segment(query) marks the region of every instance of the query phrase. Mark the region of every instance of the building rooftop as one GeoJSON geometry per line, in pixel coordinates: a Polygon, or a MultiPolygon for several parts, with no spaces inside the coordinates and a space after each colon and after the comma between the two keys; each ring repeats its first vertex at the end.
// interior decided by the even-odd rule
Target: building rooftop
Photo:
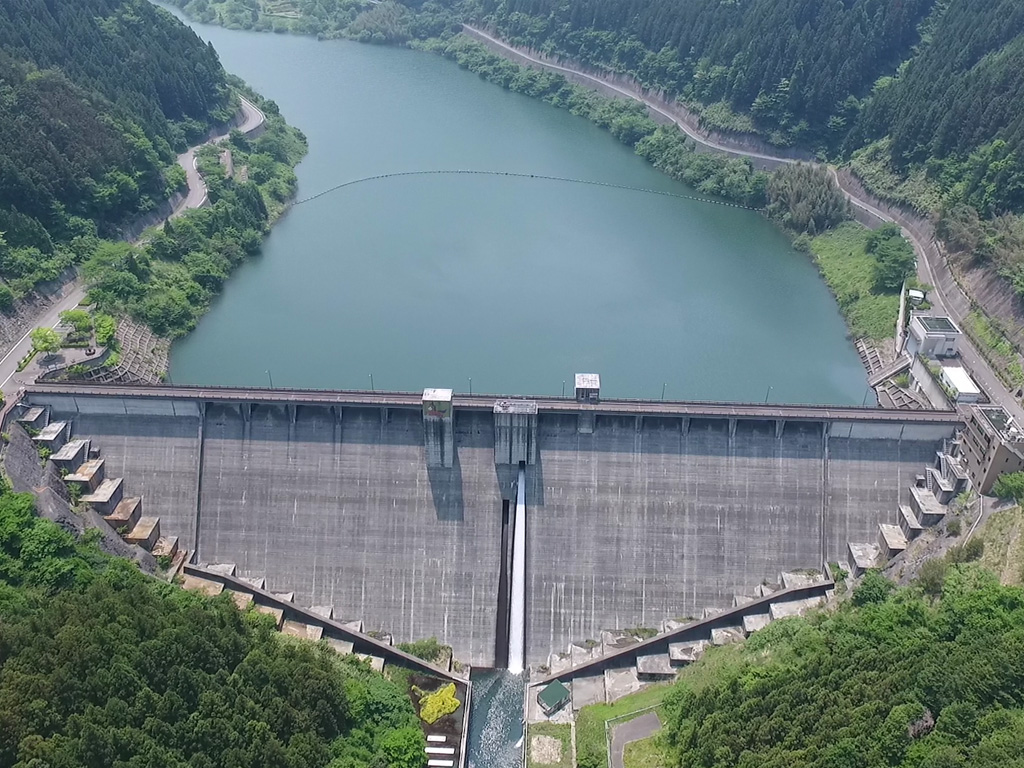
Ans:
{"type": "Polygon", "coordinates": [[[71,461],[76,458],[80,451],[88,449],[89,444],[88,440],[82,439],[74,439],[64,445],[55,453],[50,457],[54,462],[71,461]]]}
{"type": "Polygon", "coordinates": [[[423,390],[423,401],[428,402],[451,402],[453,395],[453,389],[437,388],[428,388],[423,390]]]}
{"type": "Polygon", "coordinates": [[[102,471],[104,464],[104,459],[89,459],[81,464],[78,469],[74,473],[67,476],[65,480],[69,482],[91,482],[96,473],[102,471]]]}
{"type": "Polygon", "coordinates": [[[924,316],[918,315],[916,317],[927,331],[938,333],[959,333],[960,331],[948,317],[942,316],[924,316]]]}
{"type": "Polygon", "coordinates": [[[1018,441],[1024,440],[1024,435],[1015,422],[1003,408],[996,406],[987,406],[977,408],[995,431],[1000,435],[1006,438],[1018,441]]]}
{"type": "Polygon", "coordinates": [[[44,427],[34,439],[41,442],[47,442],[52,441],[58,438],[67,426],[68,423],[61,421],[51,423],[44,427]]]}
{"type": "Polygon", "coordinates": [[[949,382],[959,395],[980,395],[981,391],[971,377],[963,367],[959,366],[943,366],[943,373],[949,382]]]}
{"type": "Polygon", "coordinates": [[[38,420],[43,415],[44,409],[41,407],[31,407],[22,416],[17,419],[18,422],[31,424],[38,420]]]}
{"type": "Polygon", "coordinates": [[[554,710],[568,701],[570,696],[568,688],[559,681],[556,680],[548,685],[538,694],[537,699],[540,704],[548,711],[554,710]]]}

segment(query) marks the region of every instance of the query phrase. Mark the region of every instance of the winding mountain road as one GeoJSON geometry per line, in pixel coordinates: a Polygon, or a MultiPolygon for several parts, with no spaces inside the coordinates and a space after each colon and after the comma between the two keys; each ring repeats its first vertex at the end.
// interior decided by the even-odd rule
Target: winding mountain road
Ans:
{"type": "MultiPolygon", "coordinates": [[[[471,36],[488,43],[514,60],[524,61],[547,70],[570,75],[639,102],[658,114],[668,119],[693,141],[723,154],[765,161],[776,165],[806,162],[795,158],[768,154],[715,140],[666,109],[663,105],[640,90],[620,85],[611,81],[571,67],[547,61],[501,40],[476,27],[463,25],[464,30],[471,36]]],[[[827,169],[852,205],[883,222],[898,224],[916,251],[919,279],[934,287],[929,296],[933,306],[962,325],[971,303],[964,295],[950,296],[943,293],[941,286],[955,281],[939,279],[940,274],[945,275],[949,269],[945,262],[935,263],[919,235],[884,211],[858,195],[856,190],[843,182],[835,167],[828,165],[827,169]]],[[[1018,423],[1024,423],[1024,411],[1012,393],[1008,391],[993,369],[978,351],[970,339],[965,336],[960,340],[960,354],[975,379],[995,402],[1017,418],[1018,423]]],[[[809,163],[820,167],[821,163],[809,163]]]]}
{"type": "MultiPolygon", "coordinates": [[[[6,394],[32,382],[35,378],[26,371],[18,374],[17,366],[32,348],[30,337],[31,331],[38,327],[56,327],[59,323],[59,316],[61,312],[75,308],[85,297],[87,290],[79,277],[62,286],[60,298],[44,309],[31,322],[29,330],[16,342],[5,350],[0,360],[0,389],[6,394]]],[[[186,211],[204,206],[207,201],[206,185],[196,167],[196,151],[205,144],[218,142],[229,136],[230,130],[237,129],[248,136],[261,130],[265,122],[265,116],[257,106],[240,95],[240,120],[224,131],[214,134],[204,143],[190,148],[178,156],[177,162],[186,172],[188,193],[172,212],[171,218],[179,216],[186,211]]]]}
{"type": "MultiPolygon", "coordinates": [[[[177,217],[189,209],[201,207],[206,204],[207,196],[206,185],[198,171],[196,160],[196,151],[206,143],[191,148],[177,157],[178,164],[186,172],[188,187],[188,195],[178,204],[171,218],[177,217]]],[[[265,121],[265,116],[258,108],[244,97],[240,97],[242,121],[233,127],[248,136],[260,129],[265,121]]],[[[211,138],[207,143],[214,143],[227,137],[228,133],[220,133],[211,138]]]]}

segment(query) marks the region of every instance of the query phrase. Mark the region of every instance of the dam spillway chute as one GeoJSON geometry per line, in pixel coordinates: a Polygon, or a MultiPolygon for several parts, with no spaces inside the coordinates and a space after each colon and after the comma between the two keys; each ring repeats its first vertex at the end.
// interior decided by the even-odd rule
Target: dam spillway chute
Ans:
{"type": "Polygon", "coordinates": [[[520,463],[518,472],[512,546],[511,590],[509,628],[509,672],[518,675],[524,671],[525,663],[525,602],[526,580],[526,542],[525,463],[520,463]]]}

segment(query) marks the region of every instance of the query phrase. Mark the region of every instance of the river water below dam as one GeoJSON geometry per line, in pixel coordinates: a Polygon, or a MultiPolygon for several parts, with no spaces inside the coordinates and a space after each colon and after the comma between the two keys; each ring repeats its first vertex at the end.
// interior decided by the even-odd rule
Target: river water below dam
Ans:
{"type": "MultiPolygon", "coordinates": [[[[757,212],[631,191],[519,177],[452,175],[399,177],[353,185],[294,208],[275,226],[260,255],[239,270],[193,334],[173,346],[170,374],[178,383],[367,389],[407,390],[434,386],[481,392],[557,395],[575,372],[598,372],[607,396],[759,401],[860,404],[866,397],[865,375],[834,302],[807,256],[794,251],[784,235],[757,212]]],[[[435,55],[396,48],[192,26],[216,47],[226,68],[278,103],[287,120],[307,134],[311,152],[298,169],[300,199],[357,178],[406,171],[470,169],[559,176],[691,195],[693,190],[662,175],[605,132],[587,121],[523,95],[507,92],[435,55]]]]}

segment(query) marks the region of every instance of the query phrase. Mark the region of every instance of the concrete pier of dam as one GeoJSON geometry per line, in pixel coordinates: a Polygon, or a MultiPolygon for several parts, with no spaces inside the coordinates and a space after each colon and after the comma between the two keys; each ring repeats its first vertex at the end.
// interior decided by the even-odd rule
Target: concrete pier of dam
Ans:
{"type": "Polygon", "coordinates": [[[21,402],[46,408],[100,450],[110,476],[124,477],[131,491],[198,562],[235,562],[241,575],[265,576],[274,589],[294,591],[297,605],[333,606],[335,616],[362,620],[367,630],[388,631],[397,642],[433,636],[452,646],[458,659],[480,667],[495,665],[503,501],[514,503],[520,462],[525,468],[525,501],[529,514],[526,550],[526,663],[540,663],[572,642],[598,637],[603,629],[659,626],[665,620],[700,615],[704,607],[724,605],[784,570],[817,567],[827,560],[843,560],[850,541],[875,541],[879,523],[889,523],[910,494],[909,488],[959,426],[958,413],[827,407],[460,395],[434,389],[430,394],[174,387],[141,388],[58,385],[30,386],[21,402]]]}

